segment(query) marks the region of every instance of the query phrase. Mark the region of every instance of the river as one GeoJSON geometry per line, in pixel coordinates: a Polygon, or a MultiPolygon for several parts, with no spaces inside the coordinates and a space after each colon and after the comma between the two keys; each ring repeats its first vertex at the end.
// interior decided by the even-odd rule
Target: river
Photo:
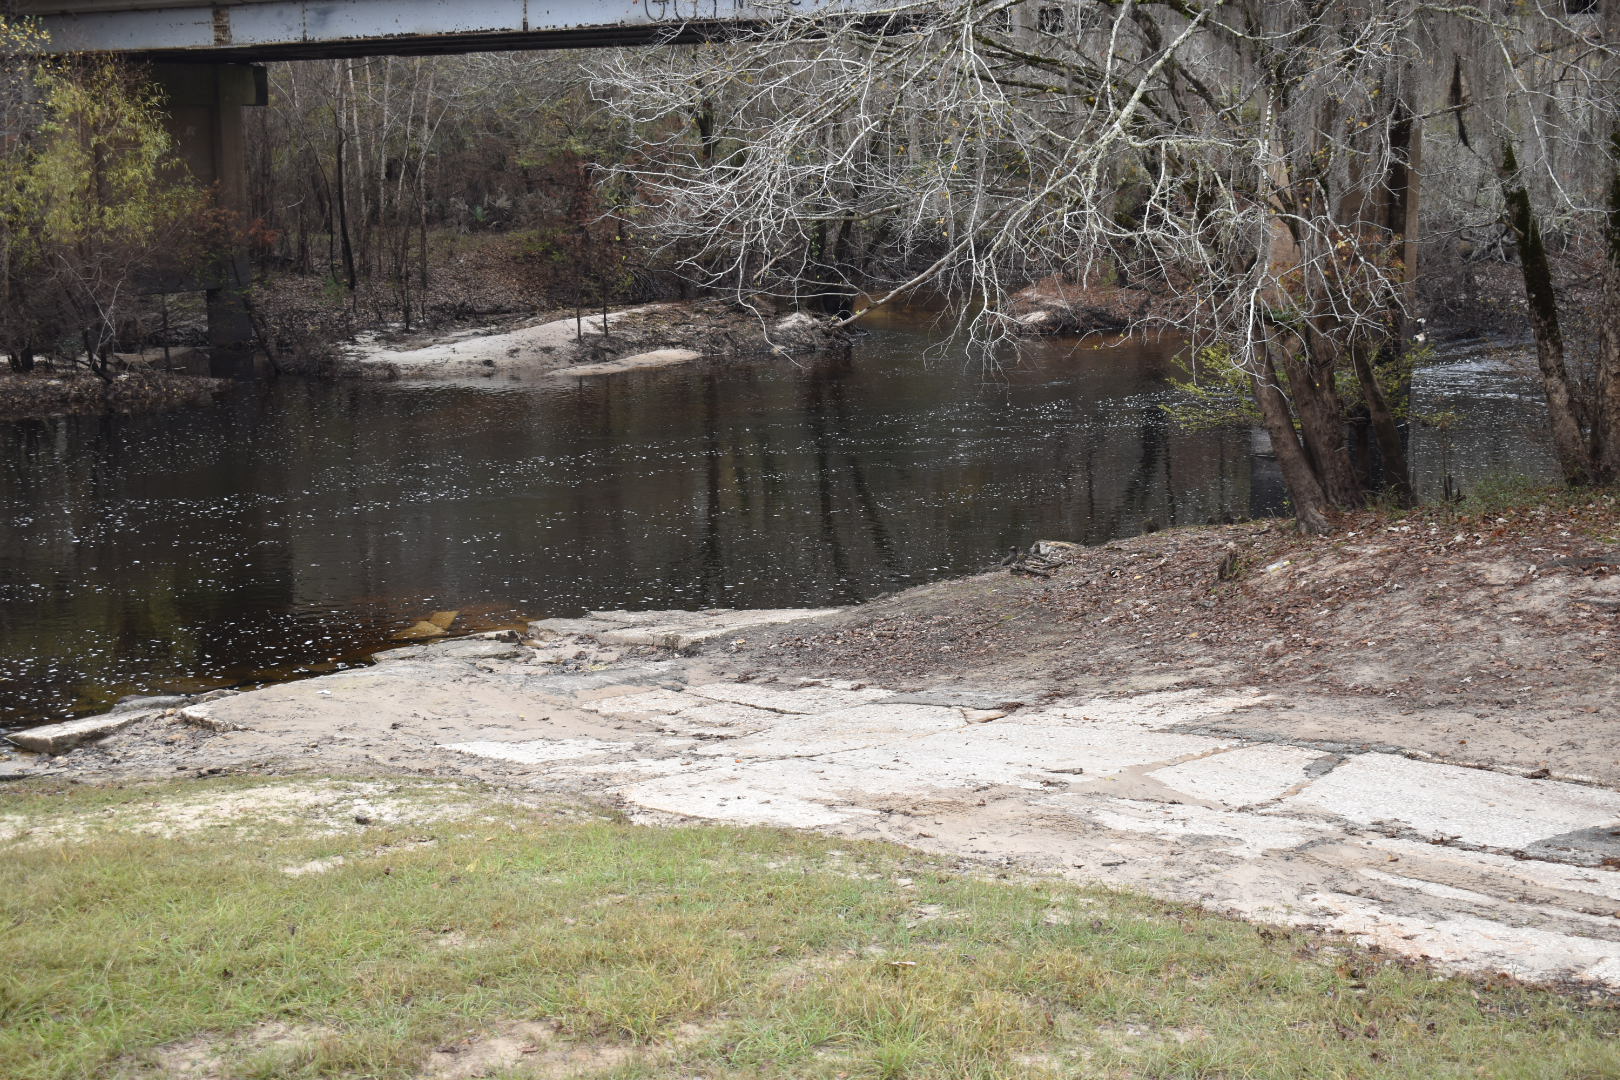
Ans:
{"type": "MultiPolygon", "coordinates": [[[[1043,342],[992,379],[951,351],[930,355],[927,332],[903,322],[875,328],[844,360],[707,364],[539,385],[273,382],[240,384],[212,408],[156,415],[65,418],[0,424],[0,726],[37,723],[98,709],[128,694],[213,688],[296,676],[357,662],[432,610],[460,610],[459,631],[605,608],[687,608],[842,604],[989,566],[1010,547],[1046,537],[1100,543],[1144,528],[1279,511],[1282,497],[1273,466],[1246,431],[1186,433],[1165,420],[1174,350],[1159,344],[1043,342]]],[[[1456,353],[1418,378],[1419,408],[1458,410],[1463,420],[1443,437],[1419,428],[1413,440],[1420,486],[1434,493],[1447,470],[1466,488],[1491,473],[1549,474],[1530,386],[1483,354],[1456,353]]]]}

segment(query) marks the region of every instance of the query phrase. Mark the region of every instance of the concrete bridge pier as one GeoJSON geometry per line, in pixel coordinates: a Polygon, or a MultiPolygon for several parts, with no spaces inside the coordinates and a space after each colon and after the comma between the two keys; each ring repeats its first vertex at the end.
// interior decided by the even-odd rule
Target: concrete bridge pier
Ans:
{"type": "MultiPolygon", "coordinates": [[[[150,75],[166,96],[169,130],[181,159],[195,178],[214,189],[216,205],[225,212],[232,235],[247,223],[248,209],[242,108],[267,105],[266,71],[262,66],[243,63],[154,63],[150,75]]],[[[232,239],[204,268],[173,291],[205,290],[212,374],[230,376],[250,373],[253,366],[254,332],[245,294],[252,278],[245,247],[241,239],[232,239]]]]}

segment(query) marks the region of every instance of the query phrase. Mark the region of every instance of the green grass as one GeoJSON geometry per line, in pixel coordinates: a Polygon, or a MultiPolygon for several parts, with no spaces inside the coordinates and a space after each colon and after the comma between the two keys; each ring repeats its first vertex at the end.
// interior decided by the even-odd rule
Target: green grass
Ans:
{"type": "Polygon", "coordinates": [[[1327,942],[1124,894],[962,873],[903,849],[765,829],[639,827],[600,817],[506,805],[478,788],[421,784],[396,797],[478,807],[429,824],[360,826],[329,815],[147,837],[120,826],[119,806],[138,817],[168,800],[244,790],[243,780],[109,791],[5,792],[0,814],[23,814],[37,829],[0,850],[0,1072],[9,1080],[103,1076],[380,1077],[451,1075],[469,1058],[438,1052],[530,1020],[556,1035],[490,1066],[490,1076],[969,1078],[1013,1077],[1274,1078],[1620,1077],[1615,1011],[1507,984],[1450,979],[1327,942]],[[290,876],[283,868],[340,856],[346,861],[327,872],[290,876]],[[94,812],[95,828],[55,842],[51,831],[94,812]]]}
{"type": "Polygon", "coordinates": [[[1459,509],[1466,513],[1501,513],[1543,509],[1554,512],[1586,508],[1594,504],[1612,504],[1616,491],[1613,487],[1599,486],[1572,487],[1565,484],[1530,479],[1514,473],[1492,473],[1479,478],[1469,490],[1463,492],[1459,509]]]}

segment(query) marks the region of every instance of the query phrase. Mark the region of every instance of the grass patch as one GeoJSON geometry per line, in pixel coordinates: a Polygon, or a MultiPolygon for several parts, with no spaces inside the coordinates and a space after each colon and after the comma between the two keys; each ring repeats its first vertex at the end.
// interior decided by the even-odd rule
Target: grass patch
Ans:
{"type": "Polygon", "coordinates": [[[1471,490],[1464,492],[1452,513],[1483,518],[1503,516],[1510,520],[1539,518],[1562,522],[1595,538],[1612,540],[1620,511],[1620,489],[1613,485],[1572,487],[1565,484],[1531,480],[1511,474],[1496,474],[1482,477],[1471,490]]]}
{"type": "Polygon", "coordinates": [[[965,875],[904,849],[774,830],[707,827],[656,829],[512,804],[471,785],[391,785],[389,818],[360,825],[339,801],[255,829],[251,782],[231,781],[6,796],[4,811],[37,825],[6,844],[0,871],[0,1061],[7,1080],[93,1077],[797,1077],[818,1078],[1609,1077],[1620,1075],[1616,1012],[1516,986],[1446,978],[1336,945],[1119,893],[965,875]],[[244,821],[159,835],[139,830],[168,802],[219,795],[244,821]],[[403,808],[419,797],[432,812],[415,818],[403,808]],[[96,829],[65,827],[90,815],[96,829]]]}

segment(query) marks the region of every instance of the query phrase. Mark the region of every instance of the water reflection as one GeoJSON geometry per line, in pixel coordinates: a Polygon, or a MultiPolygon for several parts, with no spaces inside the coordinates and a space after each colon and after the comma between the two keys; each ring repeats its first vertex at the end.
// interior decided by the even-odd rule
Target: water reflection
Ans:
{"type": "Polygon", "coordinates": [[[880,327],[849,356],[800,367],[785,363],[699,366],[537,386],[268,383],[245,386],[215,408],[164,416],[80,418],[0,425],[7,451],[0,476],[0,723],[36,722],[138,691],[197,689],[330,667],[365,655],[393,630],[435,609],[459,608],[473,627],[606,608],[837,604],[984,567],[1009,546],[1048,536],[1095,542],[1139,531],[1145,518],[1173,525],[1276,509],[1277,488],[1244,432],[1181,433],[1163,420],[1169,348],[1141,343],[1099,348],[1047,342],[995,381],[951,361],[924,362],[920,335],[880,327]]]}

